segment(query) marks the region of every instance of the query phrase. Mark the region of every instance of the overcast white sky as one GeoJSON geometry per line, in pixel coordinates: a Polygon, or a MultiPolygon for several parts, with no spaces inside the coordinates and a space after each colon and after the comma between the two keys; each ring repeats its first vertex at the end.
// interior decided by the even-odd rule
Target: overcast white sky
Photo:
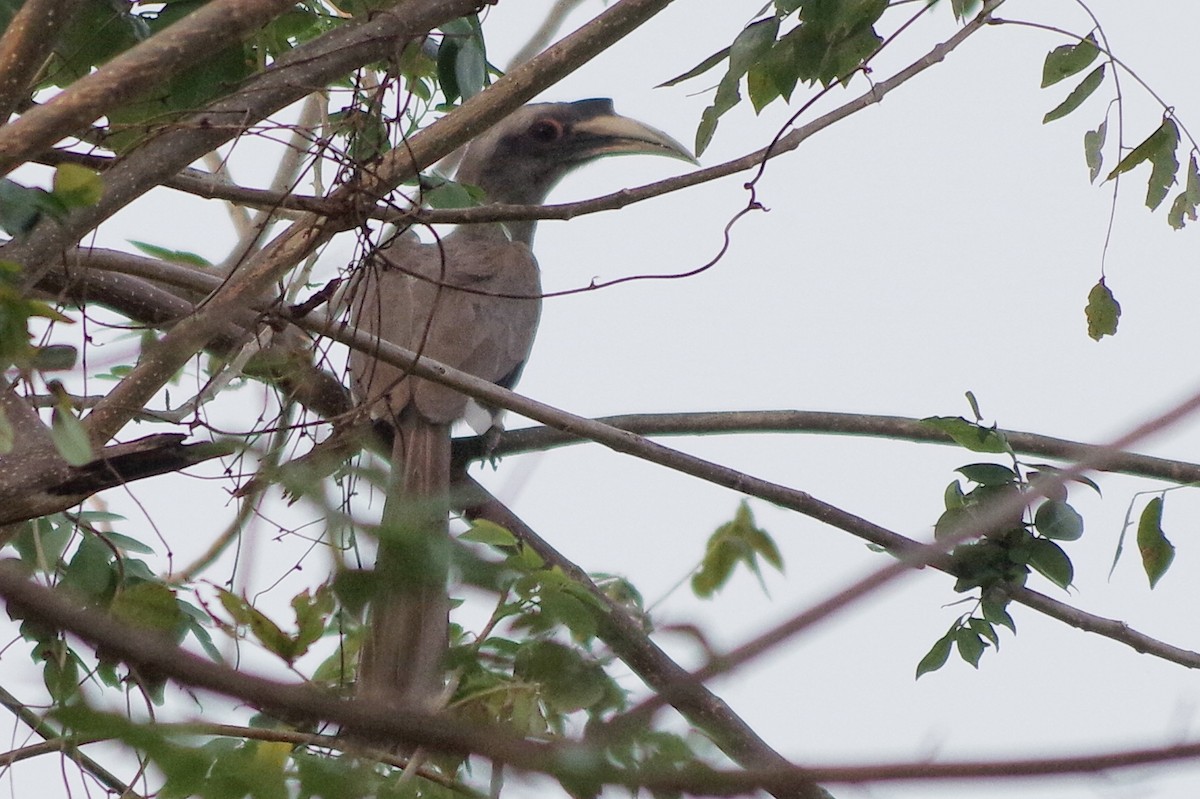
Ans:
{"type": "MultiPolygon", "coordinates": [[[[1040,124],[1071,84],[1039,90],[1042,57],[1062,40],[1044,32],[1003,25],[980,32],[949,58],[873,107],[814,137],[769,167],[758,197],[770,210],[741,220],[726,258],[708,273],[684,281],[642,282],[547,302],[535,351],[519,391],[580,414],[789,408],[921,416],[967,414],[963,391],[974,391],[987,417],[1006,427],[1089,441],[1105,439],[1200,388],[1196,369],[1197,231],[1175,232],[1144,208],[1145,166],[1123,184],[1106,271],[1124,312],[1118,336],[1096,344],[1087,337],[1082,306],[1099,273],[1111,192],[1088,184],[1081,137],[1103,117],[1111,83],[1064,121],[1040,124]]],[[[1188,671],[1014,607],[1018,630],[974,670],[958,660],[914,683],[914,665],[960,611],[946,575],[914,574],[715,687],[773,745],[800,763],[1065,754],[1194,740],[1200,735],[1200,686],[1188,671]]],[[[707,535],[736,509],[738,495],[590,445],[509,459],[481,476],[535,528],[588,570],[625,574],[655,601],[699,561],[707,535]]],[[[950,448],[857,439],[796,435],[674,440],[671,445],[802,490],[911,537],[928,537],[955,467],[986,458],[950,448]]],[[[541,224],[536,247],[549,291],[629,274],[687,271],[716,254],[725,222],[747,202],[742,176],[607,214],[541,224]]],[[[1031,586],[1184,647],[1200,648],[1196,619],[1200,500],[1184,490],[1169,495],[1164,525],[1179,551],[1173,568],[1152,593],[1130,548],[1111,581],[1106,577],[1124,514],[1134,494],[1159,485],[1105,476],[1103,501],[1083,489],[1071,494],[1089,524],[1082,540],[1070,546],[1077,586],[1070,596],[1035,578],[1031,586]]],[[[612,95],[620,110],[690,142],[713,76],[670,89],[651,88],[729,43],[762,2],[679,3],[547,94],[546,100],[612,95]]],[[[788,573],[767,578],[769,597],[749,578],[737,579],[712,603],[675,591],[659,606],[659,622],[698,624],[717,646],[734,646],[887,561],[839,531],[753,500],[753,512],[784,550],[788,573]]],[[[1091,1],[1116,53],[1192,126],[1200,128],[1200,100],[1192,68],[1200,7],[1185,1],[1136,3],[1091,1]]],[[[835,788],[838,798],[1000,797],[1185,799],[1200,790],[1200,765],[1096,777],[1025,782],[835,788]]],[[[218,204],[160,196],[157,207],[142,202],[101,230],[100,245],[141,239],[221,257],[232,233],[218,204]]],[[[182,561],[201,546],[223,486],[137,491],[182,561]],[[191,533],[171,514],[193,501],[204,523],[191,533]]],[[[679,173],[679,161],[612,159],[569,178],[551,200],[579,199],[679,173]]],[[[780,105],[756,118],[744,107],[727,115],[702,163],[708,166],[763,146],[789,112],[780,105]]],[[[550,2],[526,0],[492,8],[485,23],[492,60],[503,65],[550,2]]],[[[956,28],[944,3],[875,66],[886,77],[956,28]]],[[[1091,25],[1076,3],[1066,0],[1009,0],[999,16],[1056,24],[1085,34],[1091,25]]],[[[280,576],[301,547],[265,527],[252,555],[262,566],[260,586],[280,576]]],[[[1125,75],[1127,144],[1137,143],[1157,126],[1162,111],[1125,75]]],[[[1200,460],[1200,420],[1191,420],[1140,448],[1169,457],[1200,460]]],[[[299,580],[319,582],[324,561],[312,556],[301,574],[272,593],[283,602],[299,580]]],[[[688,663],[701,655],[685,637],[666,634],[660,640],[688,663]]],[[[352,255],[349,237],[322,256],[331,270],[352,255]]],[[[858,81],[819,106],[826,109],[863,91],[858,81]]],[[[233,161],[235,178],[258,181],[249,164],[233,161]]],[[[111,501],[142,525],[140,511],[116,495],[111,501]]],[[[602,8],[593,1],[570,20],[575,26],[602,8]]],[[[237,414],[258,409],[247,390],[237,414]]]]}

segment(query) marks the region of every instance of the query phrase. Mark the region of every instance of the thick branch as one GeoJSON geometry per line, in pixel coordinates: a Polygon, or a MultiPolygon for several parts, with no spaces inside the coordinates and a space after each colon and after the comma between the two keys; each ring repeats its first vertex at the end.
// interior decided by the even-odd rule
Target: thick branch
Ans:
{"type": "Polygon", "coordinates": [[[12,18],[0,39],[0,125],[5,124],[21,102],[27,99],[32,91],[32,83],[51,53],[59,32],[78,6],[80,0],[26,0],[12,18]]]}

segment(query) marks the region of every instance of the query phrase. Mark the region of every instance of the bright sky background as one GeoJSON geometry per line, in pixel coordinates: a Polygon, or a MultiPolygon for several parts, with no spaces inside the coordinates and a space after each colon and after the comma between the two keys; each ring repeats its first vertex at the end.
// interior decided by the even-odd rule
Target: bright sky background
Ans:
{"type": "MultiPolygon", "coordinates": [[[[1065,40],[1045,32],[1005,25],[982,31],[947,59],[869,109],[828,129],[769,166],[758,196],[770,210],[740,221],[727,256],[706,274],[681,281],[641,282],[547,302],[535,351],[518,391],[582,415],[648,412],[793,408],[915,416],[970,414],[963,393],[974,391],[988,420],[1010,428],[1099,443],[1200,388],[1188,354],[1196,350],[1197,230],[1175,232],[1143,207],[1147,166],[1124,180],[1107,261],[1107,281],[1125,310],[1117,337],[1097,343],[1088,339],[1082,308],[1099,270],[1112,191],[1088,184],[1081,139],[1103,116],[1111,82],[1070,117],[1043,127],[1041,119],[1075,84],[1038,89],[1044,54],[1065,40]]],[[[1200,687],[1186,670],[1012,606],[1018,629],[975,670],[958,660],[914,683],[915,664],[959,613],[950,577],[922,571],[714,686],[762,736],[798,763],[1057,755],[1193,741],[1200,735],[1200,687]]],[[[588,444],[504,461],[479,473],[533,527],[587,570],[625,574],[654,602],[667,594],[701,558],[706,536],[737,507],[738,495],[588,444]]],[[[845,438],[796,435],[681,439],[665,443],[807,492],[910,537],[928,538],[955,467],[987,458],[947,447],[845,438]]],[[[548,291],[636,273],[687,272],[718,252],[722,228],[748,199],[739,176],[607,214],[541,224],[536,247],[548,291]]],[[[1104,476],[1102,502],[1084,488],[1070,494],[1089,525],[1082,540],[1067,547],[1076,565],[1076,588],[1069,595],[1034,577],[1030,586],[1183,647],[1200,648],[1195,616],[1200,549],[1192,537],[1200,502],[1191,491],[1170,493],[1163,525],[1179,550],[1172,570],[1151,593],[1131,545],[1111,580],[1107,577],[1123,518],[1135,494],[1161,484],[1104,476]]],[[[726,45],[762,4],[680,2],[545,95],[554,101],[612,95],[618,109],[690,142],[716,73],[672,89],[651,89],[726,45]]],[[[659,624],[698,624],[716,647],[735,646],[888,561],[845,534],[754,499],[751,509],[785,552],[787,575],[768,575],[769,597],[746,575],[709,603],[676,589],[657,608],[659,624]]],[[[1192,67],[1200,7],[1188,2],[1092,2],[1117,55],[1198,131],[1200,103],[1192,67]]],[[[1185,799],[1200,789],[1200,765],[1074,779],[833,789],[838,799],[932,797],[1083,799],[1185,799]]],[[[130,209],[100,231],[96,243],[111,247],[136,238],[220,258],[232,235],[221,206],[163,193],[130,209]]],[[[135,491],[183,563],[205,545],[228,484],[154,483],[135,491]]],[[[580,199],[680,173],[680,161],[611,159],[569,178],[551,200],[580,199]]],[[[756,119],[746,106],[727,114],[701,163],[708,166],[764,146],[790,112],[776,105],[756,119]]],[[[526,0],[492,8],[485,21],[491,59],[504,65],[550,2],[526,0]]],[[[956,29],[945,3],[875,64],[876,76],[887,77],[956,29]]],[[[305,551],[303,542],[265,528],[248,550],[265,587],[305,551]]],[[[1070,0],[1009,0],[998,15],[1089,31],[1087,16],[1070,0]]],[[[1137,144],[1158,125],[1162,110],[1124,74],[1126,144],[1137,144]]],[[[1139,449],[1173,458],[1200,460],[1200,420],[1190,420],[1139,449]]],[[[311,555],[304,571],[265,596],[281,604],[303,584],[321,582],[325,560],[311,555]]],[[[225,405],[231,426],[251,424],[259,402],[246,390],[225,405]]],[[[658,639],[688,664],[702,656],[686,635],[665,633],[658,639]]],[[[331,271],[353,255],[349,236],[322,255],[331,271]]],[[[826,110],[864,91],[860,77],[818,107],[826,110]]],[[[257,186],[251,159],[233,160],[234,177],[257,186]]],[[[142,525],[142,513],[115,491],[110,502],[142,525]]],[[[571,18],[571,28],[601,9],[593,1],[571,18]]],[[[303,510],[278,510],[278,517],[306,519],[303,510]]],[[[12,794],[28,785],[17,770],[12,794]]]]}

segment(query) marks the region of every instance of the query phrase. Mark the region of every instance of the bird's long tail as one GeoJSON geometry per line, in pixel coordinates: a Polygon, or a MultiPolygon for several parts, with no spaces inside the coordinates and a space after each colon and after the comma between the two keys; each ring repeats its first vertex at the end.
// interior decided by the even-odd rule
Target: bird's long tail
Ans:
{"type": "Polygon", "coordinates": [[[447,587],[449,545],[447,521],[451,439],[449,425],[430,424],[412,412],[398,420],[392,454],[392,474],[381,523],[376,572],[380,580],[374,597],[361,657],[358,690],[364,698],[430,711],[437,709],[443,687],[443,660],[448,644],[448,604],[447,587]]]}

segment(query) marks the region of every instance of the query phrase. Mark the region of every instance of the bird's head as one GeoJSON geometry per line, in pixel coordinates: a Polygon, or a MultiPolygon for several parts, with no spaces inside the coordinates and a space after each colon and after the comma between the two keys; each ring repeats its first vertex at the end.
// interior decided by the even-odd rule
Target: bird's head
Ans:
{"type": "Polygon", "coordinates": [[[457,180],[481,187],[490,202],[521,204],[541,204],[556,184],[574,168],[607,155],[630,154],[661,155],[697,163],[687,148],[663,132],[635,120],[616,114],[611,99],[588,99],[566,103],[538,103],[522,107],[470,143],[457,171],[457,180]]]}

